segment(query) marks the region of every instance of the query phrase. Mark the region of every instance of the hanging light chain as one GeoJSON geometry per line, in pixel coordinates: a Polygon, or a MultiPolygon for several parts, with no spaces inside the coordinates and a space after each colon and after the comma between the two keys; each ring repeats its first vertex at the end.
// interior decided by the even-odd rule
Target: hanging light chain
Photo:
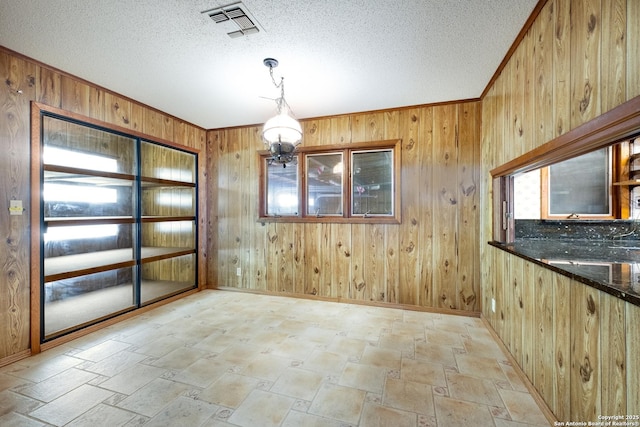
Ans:
{"type": "Polygon", "coordinates": [[[277,109],[279,115],[282,111],[283,107],[285,107],[293,114],[291,108],[287,102],[285,98],[284,87],[284,77],[280,77],[280,84],[276,83],[273,72],[273,66],[269,66],[269,71],[272,82],[275,87],[280,89],[280,98],[276,99],[277,109]]]}

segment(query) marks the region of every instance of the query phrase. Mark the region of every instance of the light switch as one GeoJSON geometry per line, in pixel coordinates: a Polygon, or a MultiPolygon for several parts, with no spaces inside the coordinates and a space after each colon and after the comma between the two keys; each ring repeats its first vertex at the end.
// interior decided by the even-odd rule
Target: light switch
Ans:
{"type": "Polygon", "coordinates": [[[10,215],[22,215],[24,210],[22,204],[22,200],[10,200],[10,204],[9,209],[10,215]]]}

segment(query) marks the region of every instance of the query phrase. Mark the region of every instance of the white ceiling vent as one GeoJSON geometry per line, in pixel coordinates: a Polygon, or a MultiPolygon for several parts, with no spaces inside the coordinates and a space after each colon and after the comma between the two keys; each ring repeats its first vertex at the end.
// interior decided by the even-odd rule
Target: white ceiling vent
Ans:
{"type": "Polygon", "coordinates": [[[235,38],[260,32],[261,29],[256,19],[250,14],[245,5],[241,2],[237,2],[232,4],[209,10],[202,12],[207,14],[216,24],[222,24],[226,32],[231,38],[235,38]]]}

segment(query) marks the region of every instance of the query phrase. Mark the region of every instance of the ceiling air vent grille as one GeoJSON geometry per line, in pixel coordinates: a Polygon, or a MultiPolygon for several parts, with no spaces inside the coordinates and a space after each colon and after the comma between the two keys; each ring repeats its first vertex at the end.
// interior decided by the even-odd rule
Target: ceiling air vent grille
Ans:
{"type": "Polygon", "coordinates": [[[207,14],[216,24],[224,24],[227,26],[226,31],[230,38],[235,38],[260,32],[260,29],[256,20],[248,11],[245,5],[240,2],[202,12],[207,14]]]}

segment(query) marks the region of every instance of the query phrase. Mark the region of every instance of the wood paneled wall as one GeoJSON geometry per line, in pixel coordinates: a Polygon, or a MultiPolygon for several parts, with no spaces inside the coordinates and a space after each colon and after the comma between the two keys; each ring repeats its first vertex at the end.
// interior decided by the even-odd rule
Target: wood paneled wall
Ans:
{"type": "Polygon", "coordinates": [[[393,139],[402,139],[402,224],[258,223],[258,150],[263,149],[258,126],[209,131],[207,137],[211,188],[207,201],[210,214],[209,284],[265,292],[315,296],[337,300],[352,300],[461,310],[480,312],[479,277],[479,148],[481,109],[479,102],[465,102],[368,113],[346,115],[303,121],[303,145],[308,146],[340,144],[393,139]]]}
{"type": "MultiPolygon", "coordinates": [[[[202,154],[198,173],[201,183],[205,183],[205,130],[113,93],[105,89],[46,66],[0,47],[0,80],[2,84],[0,91],[0,146],[2,150],[0,158],[0,364],[29,353],[30,303],[29,213],[30,187],[30,101],[36,101],[94,118],[155,137],[200,150],[202,154]],[[20,216],[9,216],[9,202],[14,199],[23,201],[25,212],[20,216]]],[[[201,239],[199,273],[203,280],[206,276],[204,229],[201,225],[206,223],[206,211],[201,208],[200,217],[201,239]]],[[[200,192],[204,199],[205,185],[201,185],[200,192]]]]}
{"type": "Polygon", "coordinates": [[[640,94],[640,1],[633,0],[548,0],[497,79],[487,92],[482,103],[481,251],[483,313],[560,421],[597,421],[597,415],[640,414],[640,359],[637,352],[640,339],[640,308],[485,244],[492,237],[491,192],[490,170],[554,138],[640,94]],[[494,314],[491,309],[492,297],[498,305],[494,314]]]}

